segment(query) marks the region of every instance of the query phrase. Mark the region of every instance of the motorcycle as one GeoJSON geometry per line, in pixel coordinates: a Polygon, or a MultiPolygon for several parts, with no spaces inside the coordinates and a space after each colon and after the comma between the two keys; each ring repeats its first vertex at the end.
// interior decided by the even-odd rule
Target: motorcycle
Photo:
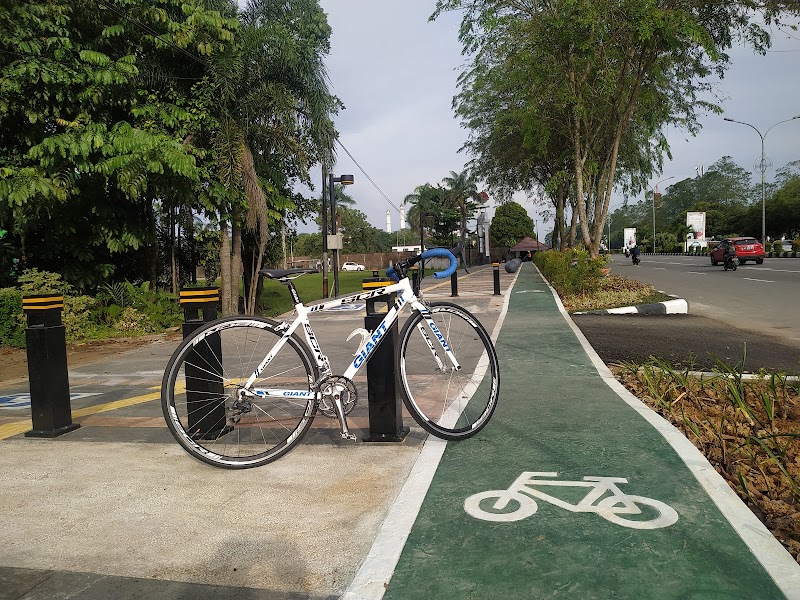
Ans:
{"type": "Polygon", "coordinates": [[[726,253],[723,257],[723,265],[725,271],[729,270],[735,271],[739,264],[739,260],[735,253],[726,253]]]}

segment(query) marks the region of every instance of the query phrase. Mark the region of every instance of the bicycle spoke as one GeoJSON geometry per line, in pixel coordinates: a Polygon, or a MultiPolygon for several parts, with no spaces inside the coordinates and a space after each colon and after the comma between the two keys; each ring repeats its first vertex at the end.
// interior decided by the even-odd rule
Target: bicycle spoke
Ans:
{"type": "MultiPolygon", "coordinates": [[[[216,465],[233,468],[256,466],[276,459],[297,443],[310,425],[314,412],[308,405],[316,401],[311,394],[305,399],[275,395],[260,395],[243,388],[261,362],[283,337],[272,322],[261,319],[232,317],[224,327],[199,329],[175,354],[165,374],[165,393],[162,399],[165,417],[172,432],[185,449],[198,458],[216,465]]],[[[315,369],[303,344],[293,338],[285,342],[258,378],[259,386],[311,392],[311,383],[317,379],[315,369]]]]}

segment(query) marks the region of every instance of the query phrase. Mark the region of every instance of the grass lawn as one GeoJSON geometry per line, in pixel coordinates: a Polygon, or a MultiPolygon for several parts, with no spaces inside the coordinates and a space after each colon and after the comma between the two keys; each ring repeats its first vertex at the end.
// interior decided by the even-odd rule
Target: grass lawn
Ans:
{"type": "MultiPolygon", "coordinates": [[[[286,286],[276,281],[265,278],[262,292],[258,304],[261,308],[259,312],[265,316],[277,316],[292,310],[293,304],[286,286]]],[[[322,273],[303,275],[294,280],[294,284],[303,303],[307,304],[322,299],[322,273]]],[[[373,277],[370,270],[358,272],[339,272],[340,296],[360,292],[362,288],[363,279],[373,277]]],[[[329,273],[329,290],[333,289],[333,275],[329,273]]],[[[382,270],[380,276],[384,275],[382,270]]]]}

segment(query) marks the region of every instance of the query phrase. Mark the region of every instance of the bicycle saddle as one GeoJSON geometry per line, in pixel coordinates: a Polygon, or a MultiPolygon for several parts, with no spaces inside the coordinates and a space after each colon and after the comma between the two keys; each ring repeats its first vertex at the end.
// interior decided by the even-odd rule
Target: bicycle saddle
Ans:
{"type": "Polygon", "coordinates": [[[293,268],[284,270],[272,269],[262,269],[258,272],[272,279],[280,279],[290,275],[314,273],[320,272],[316,269],[293,268]]]}

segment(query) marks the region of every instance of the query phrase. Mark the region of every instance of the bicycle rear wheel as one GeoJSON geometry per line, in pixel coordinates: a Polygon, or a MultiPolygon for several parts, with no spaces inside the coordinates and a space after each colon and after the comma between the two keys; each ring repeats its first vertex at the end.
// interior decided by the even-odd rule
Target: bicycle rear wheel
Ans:
{"type": "Polygon", "coordinates": [[[487,424],[495,409],[499,394],[499,365],[497,355],[488,334],[478,320],[465,309],[451,303],[435,303],[430,305],[428,314],[416,312],[408,319],[400,335],[399,351],[396,355],[396,367],[401,379],[405,405],[413,418],[428,432],[443,439],[456,440],[473,436],[487,424]],[[443,349],[442,340],[450,348],[459,366],[457,370],[443,349]]]}
{"type": "Polygon", "coordinates": [[[212,322],[198,329],[179,346],[168,363],[162,382],[162,410],[170,432],[186,451],[203,462],[221,467],[234,469],[260,466],[277,459],[298,443],[310,426],[317,407],[313,386],[317,378],[317,369],[305,345],[293,336],[287,337],[283,346],[259,375],[249,391],[243,387],[261,362],[285,335],[276,322],[255,317],[229,317],[212,322]]]}

